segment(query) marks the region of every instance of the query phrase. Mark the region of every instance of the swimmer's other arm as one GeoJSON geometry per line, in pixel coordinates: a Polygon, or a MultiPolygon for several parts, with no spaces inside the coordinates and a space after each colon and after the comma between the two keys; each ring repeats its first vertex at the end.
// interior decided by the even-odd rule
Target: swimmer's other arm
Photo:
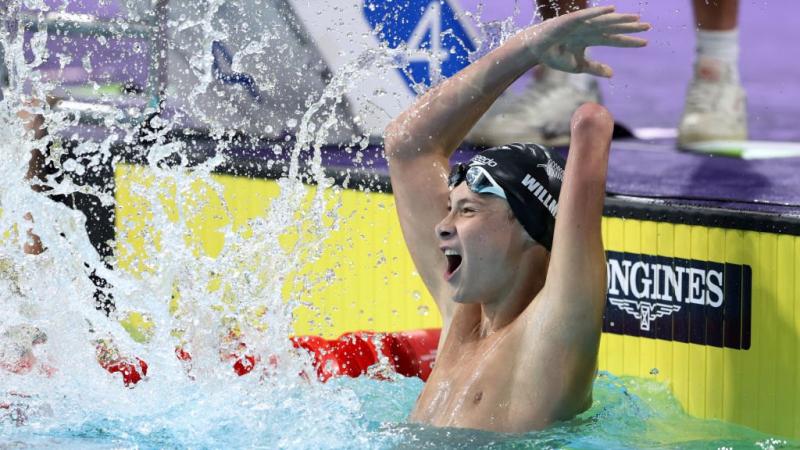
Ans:
{"type": "Polygon", "coordinates": [[[590,407],[606,297],[606,273],[605,256],[601,236],[601,225],[610,142],[613,129],[613,119],[605,108],[596,104],[584,104],[573,115],[571,126],[571,144],[559,200],[552,251],[545,284],[531,309],[526,312],[525,342],[530,342],[529,363],[520,365],[534,369],[516,375],[529,383],[546,384],[549,389],[532,389],[537,398],[524,399],[538,406],[537,416],[545,419],[542,425],[569,418],[590,407]]]}
{"type": "Polygon", "coordinates": [[[433,227],[447,214],[449,158],[466,134],[503,91],[525,72],[540,63],[568,72],[583,72],[606,77],[612,74],[611,68],[604,64],[586,59],[583,53],[586,47],[598,45],[621,47],[640,47],[646,44],[645,40],[624,34],[649,30],[649,24],[639,22],[639,16],[613,13],[614,7],[597,7],[571,13],[522,30],[499,47],[457,74],[429,91],[389,124],[385,131],[385,150],[399,219],[409,251],[422,278],[438,305],[443,317],[445,334],[454,305],[442,296],[444,257],[438,247],[433,227]]]}

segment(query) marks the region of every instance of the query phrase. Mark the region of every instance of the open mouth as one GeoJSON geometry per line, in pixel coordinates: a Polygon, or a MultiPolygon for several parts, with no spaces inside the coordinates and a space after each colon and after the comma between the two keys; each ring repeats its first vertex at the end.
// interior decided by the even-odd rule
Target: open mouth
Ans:
{"type": "Polygon", "coordinates": [[[447,270],[445,276],[446,279],[449,279],[453,274],[460,266],[462,261],[462,256],[453,250],[448,249],[444,251],[447,262],[447,270]]]}

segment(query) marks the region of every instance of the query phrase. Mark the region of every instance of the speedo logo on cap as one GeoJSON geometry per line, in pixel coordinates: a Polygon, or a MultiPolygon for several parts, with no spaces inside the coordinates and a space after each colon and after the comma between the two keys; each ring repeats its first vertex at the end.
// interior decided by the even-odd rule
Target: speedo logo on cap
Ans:
{"type": "Polygon", "coordinates": [[[527,173],[525,177],[522,181],[522,184],[540,201],[551,214],[554,218],[557,214],[558,204],[555,198],[552,197],[546,188],[537,181],[534,177],[527,173]]]}
{"type": "Polygon", "coordinates": [[[485,165],[491,167],[496,167],[497,163],[494,159],[481,155],[475,155],[470,162],[470,166],[481,165],[485,165]]]}

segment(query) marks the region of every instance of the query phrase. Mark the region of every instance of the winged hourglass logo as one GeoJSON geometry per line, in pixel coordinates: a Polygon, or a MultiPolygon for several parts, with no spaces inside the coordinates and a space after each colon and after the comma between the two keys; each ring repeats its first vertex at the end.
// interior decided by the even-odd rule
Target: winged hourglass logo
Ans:
{"type": "Polygon", "coordinates": [[[640,326],[641,330],[650,331],[650,324],[656,319],[680,311],[681,307],[678,305],[673,305],[657,303],[639,302],[632,300],[628,300],[613,298],[608,298],[609,302],[631,315],[640,321],[640,326]]]}

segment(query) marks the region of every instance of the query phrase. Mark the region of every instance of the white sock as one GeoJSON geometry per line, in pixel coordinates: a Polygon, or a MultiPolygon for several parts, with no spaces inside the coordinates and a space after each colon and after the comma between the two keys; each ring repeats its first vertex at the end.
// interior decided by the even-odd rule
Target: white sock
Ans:
{"type": "Polygon", "coordinates": [[[591,86],[593,79],[593,75],[582,73],[580,74],[569,74],[567,78],[569,83],[581,90],[589,90],[591,86]]]}
{"type": "MultiPolygon", "coordinates": [[[[569,74],[567,78],[568,82],[580,90],[586,91],[590,90],[594,81],[594,76],[589,74],[583,73],[578,74],[569,74]]],[[[585,57],[590,60],[592,51],[589,47],[585,51],[585,57]]],[[[572,11],[569,8],[568,11],[572,11]]]]}
{"type": "Polygon", "coordinates": [[[728,67],[732,81],[739,82],[738,60],[739,54],[739,33],[737,28],[725,31],[717,31],[697,30],[696,35],[696,39],[697,43],[696,47],[697,59],[706,58],[712,59],[721,62],[728,67]]]}

